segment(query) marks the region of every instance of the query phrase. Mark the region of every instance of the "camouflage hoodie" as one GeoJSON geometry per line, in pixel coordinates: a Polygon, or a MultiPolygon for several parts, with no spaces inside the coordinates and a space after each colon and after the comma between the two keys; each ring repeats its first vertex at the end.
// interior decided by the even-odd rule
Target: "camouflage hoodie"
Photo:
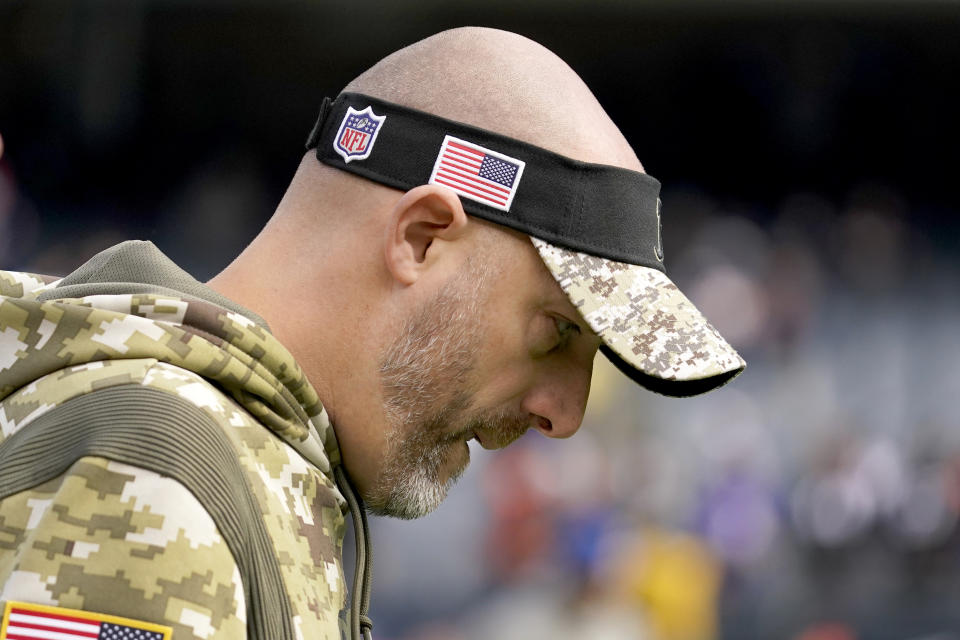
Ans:
{"type": "Polygon", "coordinates": [[[318,396],[288,351],[274,338],[263,320],[194,280],[148,242],[127,242],[105,251],[62,280],[0,270],[0,604],[17,601],[89,611],[168,625],[176,639],[341,638],[345,591],[341,558],[347,499],[353,500],[343,477],[336,439],[318,396]]]}

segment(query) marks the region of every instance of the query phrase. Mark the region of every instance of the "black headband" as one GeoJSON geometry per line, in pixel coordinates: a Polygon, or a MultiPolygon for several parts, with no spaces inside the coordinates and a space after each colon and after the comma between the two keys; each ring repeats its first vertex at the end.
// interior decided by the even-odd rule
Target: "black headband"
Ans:
{"type": "Polygon", "coordinates": [[[317,159],[324,163],[404,191],[430,182],[451,187],[460,195],[465,212],[498,223],[565,248],[626,263],[664,270],[660,236],[659,181],[645,174],[613,166],[581,162],[496,133],[356,93],[341,93],[334,101],[324,100],[319,117],[307,141],[307,149],[317,148],[317,159]]]}

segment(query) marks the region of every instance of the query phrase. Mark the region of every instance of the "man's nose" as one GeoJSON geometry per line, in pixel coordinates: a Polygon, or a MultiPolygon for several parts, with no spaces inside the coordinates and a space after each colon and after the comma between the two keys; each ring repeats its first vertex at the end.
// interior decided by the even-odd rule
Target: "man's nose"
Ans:
{"type": "Polygon", "coordinates": [[[592,367],[592,360],[588,366],[570,364],[566,366],[551,366],[545,371],[536,385],[530,389],[523,401],[522,409],[530,415],[531,425],[546,436],[556,438],[566,438],[572,436],[579,428],[582,422],[590,386],[592,367]]]}

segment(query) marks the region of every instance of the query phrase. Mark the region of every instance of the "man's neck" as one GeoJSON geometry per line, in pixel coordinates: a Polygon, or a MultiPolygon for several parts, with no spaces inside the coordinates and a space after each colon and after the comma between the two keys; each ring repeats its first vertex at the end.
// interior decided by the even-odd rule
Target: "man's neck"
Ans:
{"type": "Polygon", "coordinates": [[[385,418],[383,413],[377,361],[377,338],[383,331],[378,301],[363,299],[362,292],[376,289],[365,284],[365,269],[342,255],[343,248],[331,247],[328,253],[315,251],[305,259],[294,243],[288,246],[262,234],[230,265],[207,283],[210,288],[261,315],[267,322],[275,336],[291,353],[317,392],[333,424],[344,460],[357,487],[362,495],[375,477],[381,461],[385,418]]]}

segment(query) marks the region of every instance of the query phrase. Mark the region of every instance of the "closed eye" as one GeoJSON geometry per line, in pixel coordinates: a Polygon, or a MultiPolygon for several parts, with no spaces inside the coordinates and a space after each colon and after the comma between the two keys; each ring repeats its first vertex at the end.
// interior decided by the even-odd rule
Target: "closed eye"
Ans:
{"type": "Polygon", "coordinates": [[[557,343],[550,351],[552,352],[565,347],[573,337],[581,334],[581,329],[579,325],[559,316],[553,316],[558,336],[557,343]]]}

